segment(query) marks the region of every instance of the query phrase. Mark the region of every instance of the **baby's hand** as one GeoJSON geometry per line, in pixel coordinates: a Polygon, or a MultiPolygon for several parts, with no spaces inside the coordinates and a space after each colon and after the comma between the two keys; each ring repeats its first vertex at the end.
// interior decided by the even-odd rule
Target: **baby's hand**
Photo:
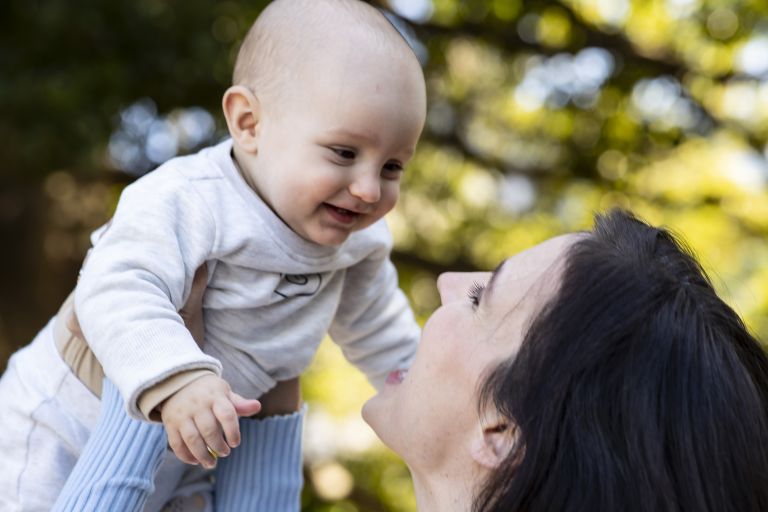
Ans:
{"type": "Polygon", "coordinates": [[[200,463],[207,468],[215,466],[215,456],[227,456],[240,442],[238,416],[249,416],[257,413],[262,408],[258,400],[248,400],[233,392],[227,382],[213,374],[196,379],[175,393],[164,402],[161,409],[161,418],[167,432],[169,445],[180,460],[190,464],[200,463]]]}

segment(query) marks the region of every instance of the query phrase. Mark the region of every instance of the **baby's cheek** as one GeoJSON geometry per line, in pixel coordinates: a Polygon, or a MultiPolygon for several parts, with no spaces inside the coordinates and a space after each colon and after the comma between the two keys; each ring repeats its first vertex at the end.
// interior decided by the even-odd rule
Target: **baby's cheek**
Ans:
{"type": "Polygon", "coordinates": [[[400,193],[401,180],[397,180],[395,181],[387,182],[384,187],[384,191],[383,196],[390,204],[392,206],[396,203],[399,197],[400,193]]]}

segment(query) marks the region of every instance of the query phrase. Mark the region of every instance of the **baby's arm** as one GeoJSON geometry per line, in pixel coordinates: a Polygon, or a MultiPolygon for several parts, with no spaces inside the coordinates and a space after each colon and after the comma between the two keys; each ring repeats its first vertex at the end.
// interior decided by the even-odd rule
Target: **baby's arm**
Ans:
{"type": "Polygon", "coordinates": [[[391,371],[408,368],[416,351],[420,330],[415,320],[407,299],[398,286],[396,270],[386,254],[368,259],[347,270],[340,306],[329,330],[331,337],[341,348],[346,358],[365,373],[372,384],[378,389],[382,386],[387,375],[391,371]]]}
{"type": "MultiPolygon", "coordinates": [[[[166,428],[169,444],[181,461],[193,464],[200,463],[207,467],[213,467],[214,460],[207,447],[220,455],[228,455],[230,447],[239,445],[239,431],[236,414],[251,416],[259,411],[259,402],[255,400],[246,400],[229,390],[228,384],[211,372],[204,371],[194,374],[199,377],[172,394],[164,403],[170,405],[161,417],[166,428]]],[[[207,280],[207,267],[203,264],[195,273],[187,302],[178,313],[198,346],[203,344],[204,329],[202,322],[202,302],[207,280]]],[[[83,337],[77,316],[73,310],[66,321],[70,331],[77,336],[83,337]]]]}
{"type": "Polygon", "coordinates": [[[75,305],[83,332],[106,374],[118,388],[125,399],[129,414],[138,419],[145,418],[138,408],[138,399],[148,389],[180,372],[206,370],[218,375],[222,369],[219,361],[203,353],[185,326],[178,312],[190,293],[195,270],[208,261],[215,250],[216,230],[215,218],[198,192],[175,169],[159,169],[129,186],[124,190],[109,228],[96,243],[83,270],[75,292],[75,305]]]}
{"type": "MultiPolygon", "coordinates": [[[[154,491],[154,478],[167,444],[167,438],[161,425],[136,420],[125,414],[125,405],[116,387],[107,378],[100,383],[101,397],[99,416],[92,432],[53,508],[54,512],[109,509],[131,511],[143,510],[148,497],[154,491]]],[[[188,300],[179,312],[191,334],[198,344],[203,343],[202,302],[207,280],[207,270],[204,265],[196,270],[188,300]]],[[[60,311],[72,336],[84,339],[76,313],[71,307],[60,311]]]]}
{"type": "Polygon", "coordinates": [[[139,419],[156,419],[150,413],[164,409],[159,416],[166,427],[170,444],[182,461],[212,466],[213,461],[208,449],[225,455],[240,442],[236,410],[239,406],[249,414],[256,413],[258,403],[234,395],[218,374],[221,363],[201,351],[176,310],[194,290],[193,281],[194,270],[205,263],[216,250],[216,218],[194,186],[172,167],[159,170],[129,186],[123,193],[112,221],[91,252],[75,292],[76,306],[83,331],[106,374],[120,390],[125,399],[129,413],[139,419]],[[150,406],[142,408],[148,401],[141,403],[149,395],[158,400],[150,406]]]}

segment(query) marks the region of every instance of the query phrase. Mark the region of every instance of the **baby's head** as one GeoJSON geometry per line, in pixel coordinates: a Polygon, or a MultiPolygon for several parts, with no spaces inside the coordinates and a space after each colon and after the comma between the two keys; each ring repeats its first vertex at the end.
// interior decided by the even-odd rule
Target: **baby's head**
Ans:
{"type": "Polygon", "coordinates": [[[234,144],[235,157],[250,185],[283,221],[301,237],[321,245],[334,246],[343,243],[350,233],[371,225],[392,209],[397,200],[403,169],[412,156],[425,120],[426,98],[424,79],[418,60],[404,39],[378,10],[359,0],[275,0],[263,11],[244,40],[235,65],[234,84],[224,95],[223,108],[234,144]]]}

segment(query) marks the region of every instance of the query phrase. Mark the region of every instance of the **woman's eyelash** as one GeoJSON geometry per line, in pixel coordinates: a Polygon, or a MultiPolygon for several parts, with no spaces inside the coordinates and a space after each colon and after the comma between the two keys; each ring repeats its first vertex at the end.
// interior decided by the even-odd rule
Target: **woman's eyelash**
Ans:
{"type": "Polygon", "coordinates": [[[473,306],[478,306],[483,293],[486,286],[475,281],[473,283],[468,291],[468,296],[473,306]]]}

